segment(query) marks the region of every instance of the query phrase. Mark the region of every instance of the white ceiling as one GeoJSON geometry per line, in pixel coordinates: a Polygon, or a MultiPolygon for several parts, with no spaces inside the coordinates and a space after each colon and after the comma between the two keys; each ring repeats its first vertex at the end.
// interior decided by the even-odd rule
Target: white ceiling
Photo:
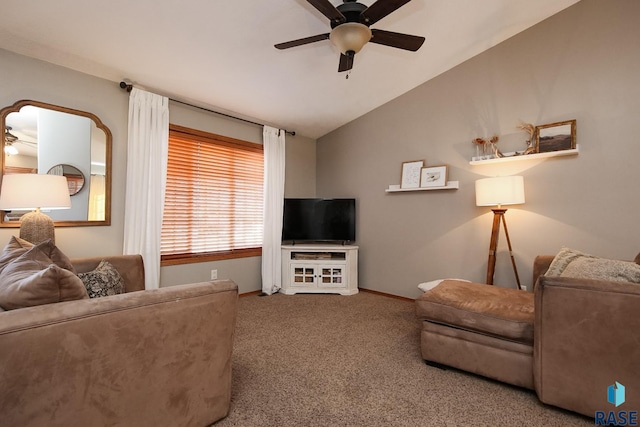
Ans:
{"type": "MultiPolygon", "coordinates": [[[[337,72],[339,53],[328,40],[286,50],[276,50],[273,44],[328,32],[330,28],[326,18],[305,0],[193,0],[186,2],[175,0],[58,0],[54,1],[2,0],[0,26],[0,47],[117,82],[127,79],[142,88],[205,107],[295,131],[307,137],[318,138],[575,3],[580,0],[413,0],[371,27],[423,36],[427,42],[415,53],[369,43],[357,55],[349,79],[337,72]]],[[[362,4],[371,5],[374,0],[361,0],[362,4]]],[[[336,6],[341,0],[330,0],[336,6]]]]}

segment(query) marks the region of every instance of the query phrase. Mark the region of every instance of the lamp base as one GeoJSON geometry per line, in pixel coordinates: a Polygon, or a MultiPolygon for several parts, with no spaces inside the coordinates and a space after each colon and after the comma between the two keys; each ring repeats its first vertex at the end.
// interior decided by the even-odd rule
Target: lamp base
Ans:
{"type": "Polygon", "coordinates": [[[513,268],[518,288],[518,289],[522,289],[513,253],[505,217],[507,209],[499,208],[495,208],[491,210],[494,212],[494,216],[490,244],[488,262],[486,283],[493,286],[493,280],[495,269],[497,247],[500,227],[501,223],[503,225],[513,268]]]}
{"type": "Polygon", "coordinates": [[[36,245],[50,239],[55,245],[55,229],[53,219],[37,210],[26,214],[21,217],[21,224],[19,237],[35,245],[36,245]]]}

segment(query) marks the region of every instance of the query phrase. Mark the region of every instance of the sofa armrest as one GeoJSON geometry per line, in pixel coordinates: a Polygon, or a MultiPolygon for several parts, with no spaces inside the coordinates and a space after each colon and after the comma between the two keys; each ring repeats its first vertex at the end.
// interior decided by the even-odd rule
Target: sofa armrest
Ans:
{"type": "Polygon", "coordinates": [[[534,259],[533,270],[533,280],[532,282],[535,288],[535,286],[538,278],[546,273],[555,257],[554,255],[539,255],[534,259]]]}
{"type": "Polygon", "coordinates": [[[3,425],[208,425],[227,415],[230,403],[231,365],[232,344],[237,312],[237,285],[228,279],[142,291],[100,298],[51,304],[0,313],[0,410],[3,425]]]}
{"type": "MultiPolygon", "coordinates": [[[[637,367],[640,356],[640,341],[637,334],[640,326],[640,284],[583,279],[541,276],[535,289],[534,352],[534,385],[540,401],[594,417],[596,410],[607,410],[607,388],[618,381],[630,390],[640,390],[640,372],[637,367]]],[[[640,393],[627,393],[627,401],[620,410],[637,410],[640,406],[640,393]]]]}

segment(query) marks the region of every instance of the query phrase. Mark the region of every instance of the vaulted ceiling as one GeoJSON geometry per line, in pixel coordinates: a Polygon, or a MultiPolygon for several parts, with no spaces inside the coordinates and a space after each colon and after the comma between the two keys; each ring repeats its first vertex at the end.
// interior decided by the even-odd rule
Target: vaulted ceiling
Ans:
{"type": "MultiPolygon", "coordinates": [[[[354,67],[347,80],[345,73],[338,73],[339,51],[327,40],[285,50],[275,49],[273,44],[329,32],[329,20],[305,0],[255,0],[233,1],[192,0],[188,2],[169,0],[65,0],[47,1],[3,0],[0,24],[0,47],[9,50],[117,82],[127,79],[145,89],[198,105],[292,130],[310,138],[318,138],[387,102],[575,3],[580,0],[413,0],[370,27],[423,36],[425,44],[415,53],[368,42],[355,57],[354,67]]],[[[369,7],[375,0],[360,0],[369,7]]],[[[341,0],[329,0],[337,7],[341,0]]]]}

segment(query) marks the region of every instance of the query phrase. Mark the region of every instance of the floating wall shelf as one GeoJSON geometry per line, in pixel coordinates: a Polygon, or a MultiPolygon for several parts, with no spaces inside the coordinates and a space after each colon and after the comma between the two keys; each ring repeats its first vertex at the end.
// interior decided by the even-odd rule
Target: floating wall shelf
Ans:
{"type": "Polygon", "coordinates": [[[436,187],[431,187],[409,188],[389,188],[384,191],[388,193],[405,192],[425,191],[444,190],[457,190],[459,187],[459,181],[448,181],[446,186],[436,187]]]}
{"type": "Polygon", "coordinates": [[[572,149],[557,151],[541,153],[537,153],[526,155],[513,156],[483,160],[473,160],[468,163],[471,165],[491,164],[500,163],[518,161],[530,160],[537,159],[542,159],[554,157],[569,156],[578,155],[579,151],[579,147],[577,144],[575,149],[572,149]]]}

